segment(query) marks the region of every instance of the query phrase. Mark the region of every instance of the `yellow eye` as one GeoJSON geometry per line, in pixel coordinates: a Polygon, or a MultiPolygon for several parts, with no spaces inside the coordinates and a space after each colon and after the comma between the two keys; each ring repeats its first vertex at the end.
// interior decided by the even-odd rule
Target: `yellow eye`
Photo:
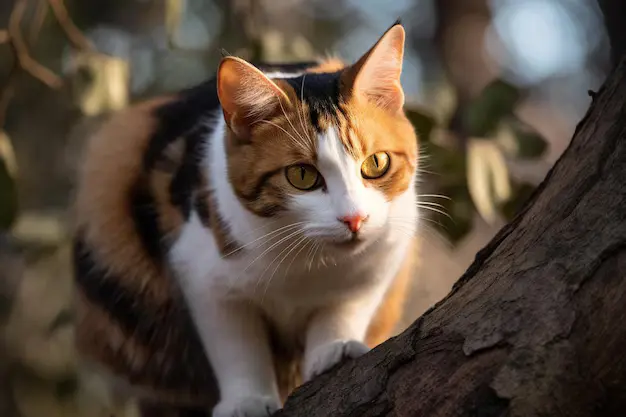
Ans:
{"type": "Polygon", "coordinates": [[[389,155],[385,152],[378,152],[368,157],[363,163],[361,167],[361,171],[362,175],[365,179],[375,179],[381,177],[388,171],[390,164],[390,159],[389,155]]]}
{"type": "Polygon", "coordinates": [[[291,185],[300,190],[311,190],[320,184],[320,174],[313,166],[304,164],[299,164],[297,165],[293,165],[286,168],[286,177],[291,185]]]}

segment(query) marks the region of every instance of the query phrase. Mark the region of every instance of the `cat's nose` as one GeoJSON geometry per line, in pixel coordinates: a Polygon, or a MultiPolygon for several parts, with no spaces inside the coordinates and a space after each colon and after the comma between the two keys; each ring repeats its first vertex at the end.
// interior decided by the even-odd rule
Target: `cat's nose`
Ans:
{"type": "Polygon", "coordinates": [[[345,216],[339,218],[338,220],[346,225],[351,232],[354,233],[358,232],[362,226],[363,223],[368,220],[369,215],[357,214],[345,216]]]}

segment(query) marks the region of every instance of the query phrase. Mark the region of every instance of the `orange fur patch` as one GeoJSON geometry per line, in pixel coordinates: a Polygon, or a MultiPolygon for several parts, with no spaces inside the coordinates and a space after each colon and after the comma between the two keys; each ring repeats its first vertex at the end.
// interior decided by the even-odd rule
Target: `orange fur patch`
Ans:
{"type": "Polygon", "coordinates": [[[345,62],[340,59],[336,57],[330,57],[321,61],[319,65],[308,69],[304,72],[311,73],[329,73],[339,71],[345,68],[346,66],[345,62]]]}
{"type": "MultiPolygon", "coordinates": [[[[103,264],[108,266],[112,272],[125,277],[125,285],[145,293],[159,302],[169,299],[168,288],[159,277],[161,273],[160,267],[148,256],[136,232],[134,223],[130,212],[131,208],[130,196],[132,187],[136,185],[143,174],[142,169],[143,156],[155,127],[156,121],[151,114],[155,108],[169,101],[169,99],[159,99],[142,104],[115,115],[89,142],[84,157],[77,190],[75,206],[76,226],[103,264]]],[[[155,182],[157,187],[160,180],[157,175],[155,182]]],[[[164,221],[172,226],[173,222],[164,221]]]]}
{"type": "Polygon", "coordinates": [[[372,348],[382,343],[392,336],[402,316],[411,280],[415,276],[418,256],[418,244],[417,239],[414,239],[407,251],[407,255],[401,268],[387,292],[376,313],[368,329],[366,337],[366,344],[372,348]]]}

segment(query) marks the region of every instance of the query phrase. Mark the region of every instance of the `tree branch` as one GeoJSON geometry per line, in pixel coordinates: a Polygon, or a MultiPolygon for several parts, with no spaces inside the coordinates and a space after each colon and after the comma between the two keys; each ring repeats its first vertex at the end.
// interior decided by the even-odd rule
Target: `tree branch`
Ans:
{"type": "Polygon", "coordinates": [[[277,416],[479,416],[621,416],[626,405],[626,363],[623,359],[626,333],[622,324],[626,315],[626,81],[626,64],[624,60],[601,89],[568,148],[533,195],[523,211],[494,237],[456,284],[449,295],[421,317],[404,333],[384,343],[363,357],[348,362],[296,390],[277,416]]]}

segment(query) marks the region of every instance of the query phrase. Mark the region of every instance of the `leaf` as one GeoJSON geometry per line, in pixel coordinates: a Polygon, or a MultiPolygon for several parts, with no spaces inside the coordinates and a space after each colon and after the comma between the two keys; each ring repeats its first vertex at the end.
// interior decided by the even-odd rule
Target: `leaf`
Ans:
{"type": "Polygon", "coordinates": [[[18,214],[18,198],[16,181],[15,177],[17,173],[17,167],[13,150],[8,135],[2,130],[0,130],[0,231],[4,231],[8,230],[13,226],[18,214]]]}
{"type": "Polygon", "coordinates": [[[467,184],[470,195],[478,212],[484,220],[491,223],[495,222],[498,216],[498,205],[507,200],[511,197],[511,188],[508,170],[502,154],[496,145],[491,141],[483,139],[472,138],[468,141],[467,158],[467,184]]]}
{"type": "Polygon", "coordinates": [[[437,124],[435,117],[425,109],[418,105],[414,104],[406,104],[404,109],[407,117],[414,127],[420,141],[423,142],[428,142],[430,141],[433,130],[437,124]]]}
{"type": "Polygon", "coordinates": [[[129,99],[130,69],[128,62],[119,58],[99,53],[81,51],[74,54],[72,61],[72,89],[76,103],[85,115],[92,116],[119,110],[127,106],[129,99]]]}
{"type": "Polygon", "coordinates": [[[431,171],[441,176],[437,178],[440,183],[444,184],[464,184],[466,175],[466,159],[464,154],[459,150],[453,149],[430,142],[423,145],[420,151],[423,157],[426,170],[431,171]]]}
{"type": "Polygon", "coordinates": [[[463,182],[462,184],[444,187],[438,190],[439,193],[450,198],[443,200],[439,203],[442,205],[441,210],[448,214],[450,217],[440,214],[436,216],[438,231],[444,235],[451,243],[455,244],[469,233],[472,229],[473,223],[474,206],[472,202],[466,186],[463,182]]]}
{"type": "Polygon", "coordinates": [[[525,183],[517,183],[513,185],[513,189],[512,198],[502,204],[500,210],[507,221],[511,221],[519,212],[524,206],[536,188],[533,184],[523,182],[525,183]]]}
{"type": "Polygon", "coordinates": [[[169,46],[173,47],[174,43],[174,39],[183,19],[183,15],[185,7],[184,2],[187,0],[166,0],[165,5],[165,25],[169,46]]]}
{"type": "Polygon", "coordinates": [[[536,159],[543,156],[548,147],[548,143],[542,135],[536,131],[533,127],[514,117],[511,117],[505,122],[510,128],[515,141],[516,149],[514,156],[521,159],[536,159]]]}
{"type": "Polygon", "coordinates": [[[515,107],[521,97],[521,91],[515,86],[500,79],[496,79],[485,87],[476,99],[468,104],[463,115],[463,123],[465,128],[470,136],[479,137],[487,137],[492,135],[497,129],[504,117],[512,114],[515,107]]]}

